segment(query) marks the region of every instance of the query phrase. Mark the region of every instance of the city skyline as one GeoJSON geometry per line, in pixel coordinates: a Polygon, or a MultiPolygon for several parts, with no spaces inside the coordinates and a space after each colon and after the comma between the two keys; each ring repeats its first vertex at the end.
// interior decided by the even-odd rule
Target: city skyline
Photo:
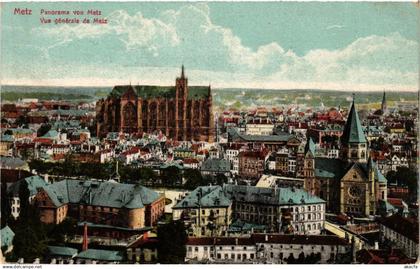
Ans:
{"type": "Polygon", "coordinates": [[[13,15],[14,8],[23,5],[16,3],[4,4],[2,20],[2,57],[1,64],[3,71],[2,84],[72,86],[112,86],[116,84],[141,84],[168,85],[179,72],[180,65],[184,64],[193,85],[211,85],[216,88],[320,89],[366,91],[373,90],[397,90],[418,91],[418,45],[416,33],[419,16],[414,3],[240,3],[232,5],[224,3],[177,3],[88,3],[55,4],[48,3],[24,4],[33,9],[33,15],[24,17],[13,15]],[[39,22],[41,10],[100,10],[109,23],[104,25],[43,25],[39,22]],[[302,10],[299,5],[306,5],[302,10]]]}

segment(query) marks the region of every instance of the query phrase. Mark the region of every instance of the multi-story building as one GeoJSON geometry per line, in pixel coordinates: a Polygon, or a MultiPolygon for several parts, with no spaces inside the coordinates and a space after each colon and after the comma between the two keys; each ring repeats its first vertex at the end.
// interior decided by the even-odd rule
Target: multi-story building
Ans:
{"type": "Polygon", "coordinates": [[[186,254],[186,261],[213,261],[216,263],[251,263],[256,260],[257,247],[251,238],[243,237],[203,237],[199,238],[195,237],[190,237],[186,244],[187,253],[186,254]]]}
{"type": "Polygon", "coordinates": [[[28,202],[32,203],[38,191],[38,189],[47,186],[48,184],[44,179],[38,176],[31,176],[20,180],[12,184],[8,187],[7,192],[9,193],[11,209],[11,214],[16,220],[20,214],[20,210],[21,202],[19,196],[20,191],[22,187],[27,188],[29,193],[28,202]]]}
{"type": "Polygon", "coordinates": [[[274,124],[268,117],[264,118],[262,118],[258,117],[258,118],[249,119],[246,124],[245,131],[246,135],[271,135],[273,134],[274,124]]]}
{"type": "Polygon", "coordinates": [[[417,219],[407,218],[401,216],[396,214],[389,217],[384,218],[380,220],[380,239],[384,244],[394,248],[398,248],[403,250],[408,257],[418,259],[419,241],[419,224],[417,219]]]}
{"type": "Polygon", "coordinates": [[[264,173],[267,159],[268,159],[269,155],[267,150],[263,149],[264,150],[252,151],[244,151],[239,153],[239,173],[240,177],[258,179],[264,173]]]}
{"type": "Polygon", "coordinates": [[[232,220],[240,220],[251,223],[265,225],[268,231],[279,232],[286,223],[282,223],[282,217],[289,215],[291,219],[288,228],[297,234],[320,234],[324,228],[325,216],[325,201],[315,196],[311,195],[303,189],[291,188],[263,188],[241,185],[228,185],[223,187],[227,197],[233,201],[232,210],[232,220]]]}
{"type": "Polygon", "coordinates": [[[312,153],[314,145],[311,139],[309,139],[305,150],[304,167],[305,189],[327,201],[328,209],[332,211],[348,213],[356,215],[375,215],[379,204],[379,200],[387,200],[387,181],[378,168],[376,164],[369,156],[369,151],[367,145],[367,141],[353,100],[352,104],[343,133],[341,137],[341,146],[340,159],[321,158],[312,153]]]}
{"type": "Polygon", "coordinates": [[[312,257],[317,260],[316,263],[330,263],[341,262],[345,256],[350,257],[351,247],[347,241],[336,236],[326,235],[294,235],[272,234],[253,234],[249,237],[227,237],[221,238],[203,237],[199,238],[193,237],[188,239],[186,246],[187,250],[186,261],[191,262],[230,263],[272,263],[276,264],[292,262],[307,257],[312,257]]]}
{"type": "Polygon", "coordinates": [[[206,187],[198,187],[192,192],[179,202],[172,208],[173,216],[174,220],[182,219],[188,228],[188,234],[196,236],[210,236],[225,235],[228,227],[231,223],[231,218],[232,202],[225,194],[221,186],[208,186],[206,187]]]}
{"type": "MultiPolygon", "coordinates": [[[[131,184],[124,184],[113,181],[79,180],[74,180],[66,179],[41,188],[35,198],[35,203],[39,210],[41,221],[45,223],[52,223],[57,224],[63,221],[67,216],[71,216],[81,222],[88,222],[102,228],[110,227],[114,227],[122,231],[126,231],[130,230],[134,231],[149,226],[155,225],[160,217],[164,214],[165,198],[157,193],[149,189],[142,186],[131,184]]],[[[113,229],[109,236],[119,237],[113,229]]]]}
{"type": "Polygon", "coordinates": [[[145,132],[150,133],[156,130],[162,131],[166,136],[179,141],[196,140],[214,142],[214,124],[212,110],[212,99],[210,86],[188,86],[188,80],[184,73],[184,68],[182,67],[181,76],[176,79],[175,86],[159,86],[139,85],[135,86],[129,85],[115,86],[108,97],[104,100],[99,100],[96,105],[97,125],[97,132],[98,136],[105,136],[109,132],[140,133],[145,132]]]}

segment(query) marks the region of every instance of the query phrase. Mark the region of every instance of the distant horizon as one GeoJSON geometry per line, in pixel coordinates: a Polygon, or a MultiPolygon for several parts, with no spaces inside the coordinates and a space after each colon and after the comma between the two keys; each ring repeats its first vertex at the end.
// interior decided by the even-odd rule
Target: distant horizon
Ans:
{"type": "MultiPolygon", "coordinates": [[[[420,91],[418,89],[408,90],[379,89],[375,90],[363,90],[341,89],[331,89],[309,88],[274,88],[252,87],[214,87],[210,85],[212,90],[258,90],[277,91],[275,90],[282,91],[292,91],[296,90],[301,91],[315,91],[348,92],[368,93],[371,92],[388,92],[399,93],[397,92],[406,93],[415,93],[420,91]]],[[[17,84],[1,84],[0,87],[6,86],[7,87],[33,87],[56,88],[67,88],[71,87],[80,88],[108,88],[112,89],[114,86],[121,85],[131,85],[128,83],[126,84],[117,84],[101,86],[99,85],[39,85],[17,84]]],[[[169,86],[162,84],[139,84],[130,84],[133,86],[141,85],[164,86],[169,86]]],[[[208,86],[207,84],[202,86],[208,86]]]]}

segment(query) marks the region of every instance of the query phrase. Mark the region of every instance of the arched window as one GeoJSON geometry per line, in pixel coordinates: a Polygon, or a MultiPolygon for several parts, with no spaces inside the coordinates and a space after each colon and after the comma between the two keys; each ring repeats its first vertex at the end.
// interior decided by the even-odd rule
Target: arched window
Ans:
{"type": "Polygon", "coordinates": [[[135,131],[137,126],[137,113],[136,108],[133,103],[129,102],[124,106],[123,111],[124,127],[124,131],[130,133],[135,131]]]}

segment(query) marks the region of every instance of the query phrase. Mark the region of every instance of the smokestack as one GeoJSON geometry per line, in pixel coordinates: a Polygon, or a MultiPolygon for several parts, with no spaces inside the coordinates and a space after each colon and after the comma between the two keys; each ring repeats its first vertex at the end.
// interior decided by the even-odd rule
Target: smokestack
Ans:
{"type": "Polygon", "coordinates": [[[84,251],[88,249],[88,237],[87,228],[87,224],[88,223],[84,222],[84,228],[83,241],[82,250],[84,251]]]}

